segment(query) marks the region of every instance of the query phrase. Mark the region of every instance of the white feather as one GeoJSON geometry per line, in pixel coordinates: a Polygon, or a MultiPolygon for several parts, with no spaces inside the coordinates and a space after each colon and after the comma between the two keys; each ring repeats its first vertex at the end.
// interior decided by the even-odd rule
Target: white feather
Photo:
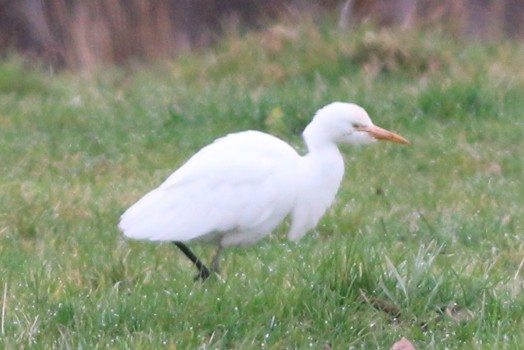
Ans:
{"type": "Polygon", "coordinates": [[[129,238],[168,241],[187,241],[196,239],[209,240],[222,240],[225,233],[251,232],[249,235],[237,235],[224,241],[225,245],[253,243],[252,235],[263,236],[271,232],[285,217],[291,210],[296,201],[296,183],[297,175],[293,163],[300,159],[295,150],[277,138],[257,131],[249,131],[229,135],[214,142],[197,153],[158,188],[150,192],[130,208],[122,215],[119,227],[129,238]]]}
{"type": "Polygon", "coordinates": [[[290,146],[276,137],[256,131],[249,131],[228,135],[203,148],[170,176],[156,189],[147,194],[124,213],[121,218],[119,228],[127,237],[157,241],[183,241],[200,240],[214,242],[222,246],[250,244],[271,233],[290,214],[292,223],[288,237],[294,241],[300,239],[309,230],[315,227],[322,216],[333,201],[342,179],[344,171],[343,159],[336,145],[340,142],[358,144],[369,143],[375,140],[365,129],[381,130],[379,137],[385,139],[393,135],[397,142],[408,143],[404,139],[385,130],[374,127],[366,112],[357,105],[345,103],[333,103],[319,110],[304,132],[304,137],[309,153],[302,157],[290,146]]]}

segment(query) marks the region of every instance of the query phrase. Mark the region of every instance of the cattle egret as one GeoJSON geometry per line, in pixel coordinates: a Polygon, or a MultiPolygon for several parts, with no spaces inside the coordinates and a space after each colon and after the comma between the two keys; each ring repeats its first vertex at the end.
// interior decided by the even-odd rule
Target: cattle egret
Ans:
{"type": "Polygon", "coordinates": [[[247,131],[231,134],[218,139],[202,149],[171,175],[157,188],[147,194],[132,206],[120,218],[119,229],[129,238],[154,241],[169,241],[175,243],[200,271],[196,278],[206,279],[210,275],[210,271],[183,242],[202,241],[218,244],[218,249],[212,261],[211,271],[218,271],[219,256],[224,247],[252,244],[268,235],[289,215],[292,223],[287,237],[292,241],[297,241],[315,226],[333,201],[343,177],[344,163],[336,144],[341,143],[360,145],[382,140],[405,144],[410,143],[401,136],[374,125],[365,110],[356,104],[335,102],[320,109],[302,133],[308,152],[302,157],[288,144],[276,137],[257,131],[247,131]]]}

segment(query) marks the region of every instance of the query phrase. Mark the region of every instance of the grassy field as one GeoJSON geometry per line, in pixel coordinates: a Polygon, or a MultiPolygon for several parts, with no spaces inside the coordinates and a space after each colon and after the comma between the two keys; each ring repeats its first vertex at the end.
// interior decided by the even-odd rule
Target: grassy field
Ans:
{"type": "MultiPolygon", "coordinates": [[[[385,32],[369,29],[350,34],[338,34],[329,28],[278,26],[266,31],[226,40],[218,47],[152,67],[133,65],[124,69],[106,69],[88,76],[70,73],[51,74],[42,70],[25,71],[17,59],[0,61],[0,349],[325,349],[385,349],[404,336],[419,349],[519,349],[524,343],[524,136],[524,48],[511,43],[465,44],[437,33],[385,32]],[[150,189],[158,185],[193,153],[215,138],[233,131],[256,128],[279,136],[303,150],[300,134],[316,109],[334,100],[353,101],[365,107],[377,125],[399,132],[413,143],[408,147],[385,143],[358,149],[345,146],[346,176],[336,201],[317,228],[296,245],[286,240],[287,223],[270,237],[247,249],[227,249],[222,259],[222,280],[215,277],[204,283],[193,283],[194,268],[173,245],[124,240],[116,227],[120,213],[150,189]]],[[[195,252],[208,260],[215,248],[192,243],[195,252]]]]}

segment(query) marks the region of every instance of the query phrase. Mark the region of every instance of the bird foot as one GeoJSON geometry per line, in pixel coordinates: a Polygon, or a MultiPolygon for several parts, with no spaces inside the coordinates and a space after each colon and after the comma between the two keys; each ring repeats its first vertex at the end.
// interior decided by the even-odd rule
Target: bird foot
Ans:
{"type": "Polygon", "coordinates": [[[195,281],[199,281],[199,280],[203,282],[213,275],[217,276],[219,279],[223,281],[219,273],[219,270],[214,268],[208,269],[204,266],[203,265],[203,269],[199,270],[199,271],[195,276],[193,280],[195,281]]]}
{"type": "Polygon", "coordinates": [[[206,269],[201,269],[203,270],[199,270],[198,274],[194,277],[194,281],[199,281],[199,280],[203,282],[207,280],[210,277],[211,273],[206,269]]]}

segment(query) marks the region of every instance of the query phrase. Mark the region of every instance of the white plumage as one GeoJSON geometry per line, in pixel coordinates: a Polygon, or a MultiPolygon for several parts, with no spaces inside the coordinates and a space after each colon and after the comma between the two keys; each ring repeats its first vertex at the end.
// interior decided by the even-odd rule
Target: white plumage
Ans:
{"type": "Polygon", "coordinates": [[[121,218],[119,228],[128,238],[183,242],[198,240],[213,242],[222,247],[251,244],[271,233],[287,216],[291,215],[291,226],[288,236],[293,241],[300,239],[309,230],[315,227],[321,217],[333,201],[343,176],[344,168],[343,159],[337,147],[337,143],[365,144],[382,139],[400,143],[409,143],[398,135],[374,126],[364,109],[354,104],[335,102],[319,110],[303,134],[308,150],[307,155],[301,156],[289,145],[276,137],[257,131],[246,131],[228,135],[203,148],[170,176],[157,188],[147,194],[124,213],[121,218]]]}

